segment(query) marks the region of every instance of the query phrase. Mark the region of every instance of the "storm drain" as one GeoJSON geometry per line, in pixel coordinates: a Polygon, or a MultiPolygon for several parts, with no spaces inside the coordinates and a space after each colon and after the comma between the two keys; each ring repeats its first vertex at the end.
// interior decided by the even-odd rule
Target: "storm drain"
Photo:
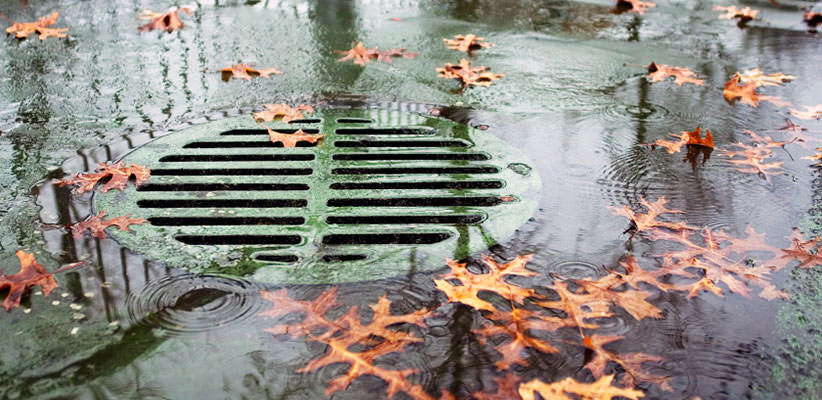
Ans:
{"type": "Polygon", "coordinates": [[[149,142],[126,155],[121,161],[145,165],[151,169],[151,181],[137,188],[95,194],[94,207],[112,216],[129,214],[147,219],[151,224],[134,226],[132,233],[110,230],[109,234],[128,248],[171,266],[229,274],[251,274],[252,279],[269,282],[327,283],[378,279],[441,267],[447,259],[459,259],[482,250],[512,235],[534,212],[540,189],[539,177],[517,151],[488,133],[455,122],[399,110],[371,109],[321,109],[302,120],[270,123],[266,126],[285,134],[301,129],[308,133],[326,135],[319,143],[300,142],[292,149],[270,141],[267,133],[248,116],[225,119],[185,129],[149,142]]]}

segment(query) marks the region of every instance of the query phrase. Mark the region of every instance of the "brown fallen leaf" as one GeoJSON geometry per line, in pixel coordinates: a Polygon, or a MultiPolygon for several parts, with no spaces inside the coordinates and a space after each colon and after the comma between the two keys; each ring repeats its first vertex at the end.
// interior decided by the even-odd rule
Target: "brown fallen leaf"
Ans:
{"type": "Polygon", "coordinates": [[[740,172],[757,174],[764,179],[769,175],[779,175],[782,171],[782,162],[766,162],[764,161],[772,156],[772,151],[766,146],[757,144],[751,145],[740,143],[730,145],[739,148],[735,150],[726,149],[722,151],[723,155],[728,157],[730,163],[736,165],[735,169],[740,172]]]}
{"type": "Polygon", "coordinates": [[[652,203],[641,197],[640,204],[648,210],[645,214],[635,212],[627,205],[621,209],[611,206],[607,207],[615,214],[624,216],[628,218],[630,222],[629,228],[623,233],[628,232],[638,233],[648,231],[653,228],[663,228],[675,231],[689,229],[697,229],[688,225],[684,222],[670,222],[657,220],[661,214],[681,214],[682,210],[666,209],[664,205],[668,202],[664,196],[660,196],[656,201],[652,203]]]}
{"type": "Polygon", "coordinates": [[[635,12],[639,14],[644,14],[647,8],[652,8],[656,6],[656,4],[652,2],[646,2],[639,0],[617,0],[615,7],[617,13],[628,12],[635,12]]]}
{"type": "Polygon", "coordinates": [[[532,256],[519,256],[510,262],[503,264],[499,263],[487,256],[482,259],[489,272],[481,274],[475,274],[468,271],[467,264],[450,260],[446,263],[451,269],[449,274],[444,275],[439,279],[434,280],[437,288],[446,294],[450,302],[461,303],[473,307],[478,310],[495,311],[494,305],[478,296],[481,291],[495,292],[512,302],[522,303],[525,298],[535,295],[533,289],[528,289],[509,283],[505,280],[505,276],[536,276],[535,272],[525,269],[527,262],[531,260],[532,256]],[[456,285],[450,281],[458,281],[461,285],[456,285]]]}
{"type": "Polygon", "coordinates": [[[802,119],[810,120],[822,118],[822,104],[814,106],[802,106],[806,110],[802,111],[792,108],[790,110],[790,114],[802,119]]]}
{"type": "Polygon", "coordinates": [[[494,81],[506,76],[502,74],[491,73],[488,67],[484,66],[472,67],[467,59],[461,59],[457,65],[453,65],[449,63],[445,63],[444,67],[436,69],[439,78],[456,79],[461,81],[463,90],[469,86],[490,86],[494,81]]]}
{"type": "Polygon", "coordinates": [[[623,398],[633,400],[638,400],[644,397],[644,393],[638,390],[627,388],[620,388],[611,385],[615,375],[606,375],[591,383],[583,383],[576,381],[572,378],[568,377],[560,381],[552,383],[548,383],[535,379],[519,385],[518,392],[522,400],[536,400],[535,393],[539,393],[542,399],[549,400],[572,400],[576,399],[589,400],[612,400],[615,398],[623,398]]]}
{"type": "Polygon", "coordinates": [[[275,104],[264,104],[265,110],[260,112],[254,112],[253,117],[256,122],[271,121],[280,117],[282,122],[287,123],[294,120],[304,119],[305,117],[302,112],[310,114],[314,111],[314,108],[310,105],[303,104],[293,107],[283,103],[279,103],[275,104]]]}
{"type": "Polygon", "coordinates": [[[46,272],[45,268],[36,261],[32,253],[27,253],[18,249],[16,253],[21,265],[19,272],[13,275],[6,275],[0,270],[0,290],[8,289],[9,291],[2,305],[7,312],[14,308],[19,306],[22,296],[27,293],[32,286],[40,286],[45,295],[49,295],[58,285],[52,274],[46,272]]]}
{"type": "Polygon", "coordinates": [[[240,63],[235,65],[221,69],[221,77],[223,81],[228,81],[231,79],[242,79],[250,81],[254,77],[261,77],[268,78],[272,75],[279,75],[285,73],[277,68],[264,68],[256,69],[244,63],[240,63]]]}
{"type": "Polygon", "coordinates": [[[738,19],[740,24],[744,24],[745,23],[756,18],[760,10],[756,10],[746,7],[739,9],[735,6],[729,6],[727,7],[718,5],[714,5],[712,10],[724,12],[717,17],[720,19],[738,19]]]}
{"type": "Polygon", "coordinates": [[[135,181],[135,186],[139,186],[150,178],[150,170],[144,166],[132,164],[127,168],[121,161],[113,164],[105,163],[98,164],[97,168],[98,172],[77,174],[70,178],[62,179],[55,182],[61,186],[70,184],[77,185],[77,193],[79,194],[93,189],[97,183],[103,180],[108,179],[101,189],[102,193],[112,189],[124,190],[130,178],[133,176],[135,181]]]}
{"type": "Polygon", "coordinates": [[[760,101],[765,101],[770,102],[778,107],[790,105],[789,102],[782,101],[779,97],[761,95],[754,90],[763,85],[758,82],[753,80],[745,83],[741,83],[742,77],[740,73],[736,73],[724,86],[723,94],[725,99],[732,104],[738,99],[744,104],[750,105],[754,107],[758,107],[760,101]]]}
{"type": "Polygon", "coordinates": [[[783,83],[786,83],[796,79],[796,76],[790,75],[786,75],[782,73],[776,73],[765,75],[758,67],[753,69],[744,71],[740,75],[740,83],[756,82],[756,87],[765,86],[782,86],[783,83]]]}
{"type": "Polygon", "coordinates": [[[700,86],[704,85],[704,81],[696,78],[696,73],[687,68],[677,67],[673,67],[666,65],[653,62],[648,66],[648,77],[651,82],[658,82],[662,81],[667,77],[674,77],[674,83],[680,86],[686,83],[691,83],[700,86]]]}
{"type": "Polygon", "coordinates": [[[301,142],[316,143],[326,135],[320,134],[309,134],[300,129],[293,133],[282,133],[269,129],[268,131],[271,142],[279,142],[283,144],[283,147],[290,148],[296,147],[297,142],[301,142]]]}
{"type": "Polygon", "coordinates": [[[378,47],[374,47],[370,49],[366,48],[365,47],[362,42],[358,42],[355,46],[352,42],[352,48],[348,50],[334,50],[334,52],[345,55],[337,60],[340,62],[344,62],[350,60],[352,60],[355,64],[363,66],[367,63],[371,61],[372,58],[375,58],[378,47]]]}
{"type": "Polygon", "coordinates": [[[625,338],[621,336],[592,335],[586,337],[583,341],[583,346],[594,352],[595,356],[585,366],[596,378],[600,378],[604,376],[604,371],[608,362],[613,362],[619,365],[624,369],[626,373],[620,383],[626,385],[635,386],[641,382],[648,382],[656,384],[661,388],[666,391],[672,392],[673,390],[669,383],[670,377],[656,375],[645,371],[642,367],[642,364],[648,362],[658,362],[663,360],[662,357],[640,353],[632,353],[621,355],[607,351],[603,346],[607,344],[625,338]]]}
{"type": "Polygon", "coordinates": [[[34,33],[38,34],[38,39],[43,40],[49,37],[65,38],[68,28],[47,28],[55,24],[59,16],[59,12],[53,12],[47,17],[41,17],[37,22],[14,22],[11,27],[6,28],[7,34],[14,34],[17,39],[26,39],[30,34],[34,33]]]}
{"type": "Polygon", "coordinates": [[[95,238],[106,238],[105,229],[111,226],[117,226],[120,230],[129,231],[129,226],[133,224],[142,224],[148,221],[142,218],[130,218],[131,214],[115,217],[106,220],[102,220],[106,213],[105,211],[101,211],[96,215],[89,216],[86,220],[75,223],[70,228],[73,237],[77,238],[81,237],[86,230],[90,231],[95,238]]]}
{"type": "MultiPolygon", "coordinates": [[[[493,380],[496,386],[496,391],[492,393],[486,392],[472,392],[470,398],[478,400],[505,400],[516,399],[518,396],[518,386],[520,385],[520,381],[512,374],[506,374],[505,376],[499,377],[494,377],[493,380]]],[[[446,400],[445,398],[441,398],[441,400],[446,400]]]]}
{"type": "Polygon", "coordinates": [[[496,46],[492,43],[485,42],[484,38],[471,34],[466,35],[455,35],[454,39],[450,39],[444,38],[443,40],[448,48],[453,50],[465,52],[471,53],[469,52],[476,50],[496,46]]]}
{"type": "Polygon", "coordinates": [[[406,48],[402,47],[403,48],[390,48],[384,51],[376,51],[376,60],[387,63],[391,63],[391,57],[400,57],[406,59],[412,59],[419,54],[415,52],[406,52],[406,48]]]}
{"type": "Polygon", "coordinates": [[[680,152],[683,146],[698,146],[713,149],[714,147],[714,143],[712,135],[707,128],[704,139],[701,133],[701,126],[699,126],[693,131],[682,131],[679,135],[671,133],[669,133],[670,136],[678,138],[680,140],[675,141],[659,139],[652,143],[643,145],[653,148],[657,146],[666,148],[669,154],[680,152]]]}
{"type": "Polygon", "coordinates": [[[819,246],[820,238],[818,235],[816,238],[806,241],[798,228],[794,228],[791,236],[787,237],[791,240],[791,247],[782,250],[782,258],[792,261],[797,259],[800,263],[795,267],[800,268],[810,268],[818,265],[822,265],[822,255],[819,251],[819,246]]]}
{"type": "Polygon", "coordinates": [[[141,11],[140,19],[152,20],[151,21],[137,28],[142,32],[153,30],[164,30],[169,33],[177,29],[183,28],[184,25],[180,19],[178,13],[181,11],[188,15],[191,15],[193,10],[188,7],[172,7],[165,13],[146,10],[141,11]]]}

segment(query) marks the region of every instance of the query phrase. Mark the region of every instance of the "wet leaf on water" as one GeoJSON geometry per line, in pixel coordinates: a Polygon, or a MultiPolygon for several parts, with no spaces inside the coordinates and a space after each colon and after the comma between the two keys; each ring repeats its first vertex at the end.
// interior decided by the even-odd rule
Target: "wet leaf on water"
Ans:
{"type": "Polygon", "coordinates": [[[497,310],[483,317],[489,322],[482,328],[474,331],[480,343],[487,346],[493,337],[507,336],[509,340],[493,346],[503,357],[494,363],[498,370],[505,371],[514,365],[529,366],[521,353],[527,349],[533,349],[545,353],[556,353],[560,351],[546,341],[527,334],[528,331],[555,331],[563,327],[577,327],[575,321],[569,319],[550,316],[532,311],[519,308],[515,306],[509,311],[503,311],[497,310]]]}
{"type": "Polygon", "coordinates": [[[19,39],[26,39],[31,33],[37,33],[40,40],[44,40],[49,37],[65,38],[68,28],[49,28],[49,26],[55,25],[59,16],[59,12],[53,12],[47,17],[41,17],[37,22],[13,22],[12,26],[6,28],[7,34],[12,34],[19,39]]]}
{"type": "Polygon", "coordinates": [[[628,12],[635,12],[639,14],[643,14],[647,9],[652,8],[656,6],[656,4],[652,2],[646,2],[639,0],[617,0],[615,7],[617,13],[628,12]]]}
{"type": "Polygon", "coordinates": [[[811,120],[818,119],[822,118],[822,104],[814,106],[801,106],[806,110],[802,111],[797,109],[791,108],[789,113],[801,119],[811,120]]]}
{"type": "Polygon", "coordinates": [[[484,38],[471,34],[466,35],[455,35],[453,40],[445,38],[443,39],[448,49],[470,53],[472,51],[495,46],[493,43],[486,42],[484,38]]]}
{"type": "Polygon", "coordinates": [[[762,82],[757,80],[749,80],[743,83],[742,80],[742,74],[736,73],[725,85],[723,91],[724,98],[731,104],[734,104],[738,99],[741,103],[750,105],[754,107],[758,107],[760,101],[770,102],[779,107],[790,105],[790,102],[782,101],[779,97],[762,95],[756,92],[756,88],[766,85],[762,82]]]}
{"type": "Polygon", "coordinates": [[[534,296],[535,292],[531,289],[525,288],[509,283],[505,280],[505,276],[537,276],[536,272],[525,269],[527,262],[531,260],[532,256],[517,256],[513,261],[503,264],[499,263],[487,256],[483,260],[488,269],[488,273],[476,274],[469,272],[466,264],[449,260],[448,265],[451,269],[450,273],[434,280],[437,288],[446,294],[450,302],[461,303],[473,307],[478,310],[493,312],[495,308],[493,304],[479,297],[480,292],[486,291],[496,293],[510,301],[521,303],[528,297],[534,296]],[[459,281],[459,285],[454,284],[450,281],[459,281]]]}
{"type": "Polygon", "coordinates": [[[702,137],[700,125],[693,131],[683,131],[679,134],[669,133],[669,136],[680,139],[675,141],[662,139],[659,139],[652,143],[643,145],[653,148],[657,146],[666,148],[669,154],[680,152],[683,146],[698,146],[713,149],[714,147],[714,142],[710,130],[706,129],[704,138],[702,137]]]}
{"type": "Polygon", "coordinates": [[[688,68],[670,66],[662,64],[657,64],[653,61],[648,67],[648,77],[651,82],[661,82],[667,77],[673,77],[676,84],[680,86],[686,83],[691,83],[698,86],[704,86],[704,80],[698,79],[696,77],[696,73],[688,68]]]}
{"type": "Polygon", "coordinates": [[[272,121],[277,118],[281,118],[282,122],[287,123],[294,120],[305,119],[303,112],[309,114],[313,112],[314,108],[310,105],[301,104],[295,107],[292,107],[287,104],[281,103],[276,104],[264,104],[265,110],[260,112],[254,112],[252,115],[256,122],[272,121]]]}
{"type": "Polygon", "coordinates": [[[792,261],[795,260],[800,261],[796,268],[810,268],[818,265],[822,265],[822,255],[819,251],[819,246],[820,236],[806,241],[798,228],[794,228],[791,236],[787,237],[791,240],[791,247],[782,250],[783,254],[781,257],[792,261]]]}
{"type": "Polygon", "coordinates": [[[249,81],[254,77],[261,77],[268,78],[272,75],[279,75],[285,73],[277,68],[263,68],[257,69],[245,63],[240,63],[235,65],[221,69],[221,79],[224,81],[228,81],[231,79],[243,79],[249,81]]]}
{"type": "Polygon", "coordinates": [[[146,9],[141,11],[140,15],[140,19],[149,20],[151,21],[137,28],[142,32],[153,30],[163,30],[170,33],[175,30],[183,28],[184,26],[183,22],[181,21],[178,13],[181,11],[188,15],[192,15],[193,9],[190,7],[183,6],[185,7],[173,7],[165,12],[156,12],[146,9]]]}
{"type": "Polygon", "coordinates": [[[392,57],[399,57],[407,59],[412,59],[419,54],[415,52],[406,52],[406,47],[401,47],[399,48],[390,48],[384,51],[378,51],[376,54],[376,60],[387,63],[392,63],[392,57]]]}
{"type": "Polygon", "coordinates": [[[738,19],[740,23],[744,23],[756,18],[760,10],[754,10],[749,7],[745,7],[740,9],[735,6],[726,6],[714,5],[712,10],[724,12],[717,17],[720,19],[738,19]]]}
{"type": "Polygon", "coordinates": [[[283,144],[283,147],[290,148],[296,147],[297,143],[300,142],[316,143],[320,140],[324,138],[325,134],[309,134],[300,129],[293,133],[283,133],[268,129],[268,132],[271,142],[279,142],[283,144]]]}
{"type": "Polygon", "coordinates": [[[32,286],[40,286],[44,295],[49,295],[52,290],[58,287],[58,285],[52,274],[48,273],[43,266],[36,261],[32,253],[27,253],[21,250],[17,250],[16,253],[21,265],[19,272],[13,275],[6,275],[0,270],[0,290],[8,289],[8,293],[2,305],[7,312],[14,308],[19,306],[22,296],[26,294],[32,286]]]}
{"type": "Polygon", "coordinates": [[[350,60],[358,65],[363,66],[374,59],[391,64],[391,57],[400,57],[410,59],[418,55],[418,53],[410,52],[406,52],[406,48],[390,48],[384,51],[379,51],[377,46],[370,48],[366,48],[362,42],[358,42],[355,46],[352,42],[352,48],[348,50],[334,50],[334,52],[345,55],[337,60],[340,62],[344,62],[350,60]]]}
{"type": "Polygon", "coordinates": [[[803,14],[803,20],[808,26],[810,28],[815,30],[818,25],[822,24],[822,12],[807,12],[803,14]]]}
{"type": "Polygon", "coordinates": [[[603,346],[609,343],[623,339],[625,337],[619,336],[593,335],[585,337],[582,345],[595,353],[595,357],[584,366],[591,371],[595,378],[601,378],[606,377],[604,373],[606,366],[609,362],[613,362],[621,366],[626,371],[620,383],[624,385],[634,386],[642,382],[649,382],[657,385],[665,391],[674,391],[668,382],[670,377],[657,375],[650,373],[643,369],[642,364],[648,362],[657,362],[665,360],[662,357],[641,353],[618,354],[607,351],[603,346]]]}
{"type": "Polygon", "coordinates": [[[496,386],[496,390],[492,393],[486,392],[477,392],[471,393],[471,398],[478,400],[505,400],[516,399],[518,396],[518,388],[520,385],[520,381],[512,374],[506,374],[505,376],[499,377],[494,377],[493,380],[496,386]]]}
{"type": "Polygon", "coordinates": [[[313,300],[296,300],[289,297],[284,289],[273,292],[265,291],[261,292],[262,298],[275,304],[260,315],[277,319],[293,313],[303,316],[299,322],[278,324],[266,331],[276,336],[283,335],[319,342],[328,345],[326,352],[320,357],[312,360],[297,371],[301,373],[312,372],[329,365],[337,363],[345,363],[351,366],[346,373],[331,380],[326,388],[326,396],[345,389],[356,379],[367,374],[377,377],[387,382],[386,397],[390,398],[400,391],[415,399],[434,399],[419,386],[406,379],[418,371],[413,369],[390,369],[373,363],[378,357],[393,353],[402,352],[405,345],[423,341],[410,333],[388,328],[402,324],[424,326],[428,310],[422,309],[408,314],[394,315],[389,311],[391,303],[385,296],[381,297],[377,304],[371,306],[373,317],[368,324],[363,325],[357,307],[351,307],[339,318],[331,319],[326,316],[331,309],[342,305],[337,300],[337,288],[331,288],[313,300]]]}
{"type": "Polygon", "coordinates": [[[786,83],[796,79],[796,76],[790,75],[786,75],[782,73],[776,73],[765,75],[758,67],[753,69],[744,71],[740,75],[738,80],[742,83],[755,82],[757,87],[762,86],[782,86],[783,83],[786,83]]]}
{"type": "Polygon", "coordinates": [[[96,215],[89,216],[86,220],[75,223],[70,228],[73,237],[77,238],[81,237],[86,230],[90,231],[95,238],[106,238],[105,229],[111,226],[116,226],[121,230],[126,231],[130,230],[129,226],[135,224],[142,224],[148,221],[142,218],[130,218],[131,214],[110,218],[104,221],[105,211],[101,211],[96,215]]]}
{"type": "Polygon", "coordinates": [[[721,153],[730,159],[729,163],[735,165],[734,169],[740,172],[757,174],[764,179],[769,175],[779,175],[782,171],[782,161],[766,162],[764,161],[772,156],[772,151],[769,146],[758,143],[751,145],[740,142],[730,145],[738,148],[733,150],[724,149],[721,153]]]}
{"type": "Polygon", "coordinates": [[[522,400],[537,400],[535,393],[539,393],[542,399],[559,400],[589,399],[592,400],[611,400],[615,398],[637,400],[644,397],[644,392],[629,388],[620,388],[611,385],[615,375],[606,375],[591,383],[581,383],[569,377],[557,382],[551,383],[546,383],[537,379],[519,385],[518,392],[522,400]]]}
{"type": "Polygon", "coordinates": [[[642,198],[640,201],[641,205],[647,209],[646,214],[635,212],[627,205],[620,209],[612,206],[607,207],[612,210],[614,214],[627,217],[630,221],[630,226],[625,232],[639,233],[647,231],[653,228],[664,228],[676,231],[686,229],[696,229],[683,222],[670,222],[657,220],[661,214],[681,214],[682,210],[668,209],[664,208],[667,201],[664,196],[660,196],[656,201],[652,203],[642,198]]]}
{"type": "Polygon", "coordinates": [[[484,66],[472,67],[467,59],[461,59],[458,64],[454,65],[446,62],[442,68],[436,68],[439,78],[456,79],[462,83],[463,90],[469,86],[490,86],[495,81],[505,76],[505,74],[498,74],[490,72],[488,67],[484,66]]]}
{"type": "Polygon", "coordinates": [[[100,163],[97,167],[98,172],[92,173],[84,173],[76,174],[70,178],[55,181],[59,186],[68,185],[77,185],[77,194],[93,190],[96,184],[108,178],[108,180],[101,189],[102,193],[112,189],[124,190],[129,180],[133,175],[135,187],[147,182],[150,176],[150,170],[144,166],[133,164],[127,167],[121,162],[115,163],[100,163]]]}

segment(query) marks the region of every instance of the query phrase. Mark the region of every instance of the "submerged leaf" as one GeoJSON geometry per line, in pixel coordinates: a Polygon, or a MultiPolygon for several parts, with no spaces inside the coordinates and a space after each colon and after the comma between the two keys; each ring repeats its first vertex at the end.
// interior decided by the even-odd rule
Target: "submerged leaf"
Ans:
{"type": "Polygon", "coordinates": [[[687,68],[678,67],[674,67],[662,64],[657,64],[653,62],[648,66],[648,77],[651,82],[661,82],[667,77],[674,77],[674,83],[680,86],[686,83],[691,83],[698,86],[704,85],[704,81],[696,78],[696,73],[687,68]]]}
{"type": "Polygon", "coordinates": [[[523,400],[536,400],[535,393],[539,393],[542,399],[551,400],[572,400],[576,399],[595,400],[612,400],[615,398],[624,398],[634,400],[638,400],[644,397],[644,393],[638,390],[627,388],[620,388],[611,385],[615,375],[606,375],[591,383],[583,383],[576,381],[572,378],[568,377],[560,381],[552,383],[548,383],[535,379],[519,385],[518,392],[523,400]]]}
{"type": "Polygon", "coordinates": [[[46,272],[45,268],[36,261],[32,253],[27,253],[18,249],[16,253],[21,265],[19,272],[13,275],[6,275],[0,270],[0,290],[10,290],[2,304],[3,308],[7,311],[19,306],[22,296],[27,293],[32,286],[40,286],[45,295],[49,295],[58,285],[52,274],[46,272]]]}

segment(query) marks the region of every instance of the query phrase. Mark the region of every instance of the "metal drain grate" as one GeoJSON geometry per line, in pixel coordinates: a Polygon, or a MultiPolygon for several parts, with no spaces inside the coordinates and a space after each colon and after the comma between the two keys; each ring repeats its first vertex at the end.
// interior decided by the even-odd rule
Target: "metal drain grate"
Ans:
{"type": "Polygon", "coordinates": [[[122,161],[147,165],[153,173],[150,182],[136,189],[94,194],[94,207],[112,216],[128,214],[147,219],[151,225],[133,226],[133,234],[111,229],[110,234],[124,245],[155,260],[177,267],[232,273],[234,264],[251,260],[263,264],[251,278],[267,282],[324,283],[377,279],[440,267],[447,258],[458,259],[484,249],[513,234],[534,212],[540,189],[539,177],[517,151],[489,134],[455,122],[399,110],[371,109],[320,109],[308,119],[268,125],[281,132],[305,131],[327,135],[317,145],[302,141],[293,149],[269,141],[268,134],[248,117],[231,118],[192,127],[149,142],[126,155],[122,161]]]}

